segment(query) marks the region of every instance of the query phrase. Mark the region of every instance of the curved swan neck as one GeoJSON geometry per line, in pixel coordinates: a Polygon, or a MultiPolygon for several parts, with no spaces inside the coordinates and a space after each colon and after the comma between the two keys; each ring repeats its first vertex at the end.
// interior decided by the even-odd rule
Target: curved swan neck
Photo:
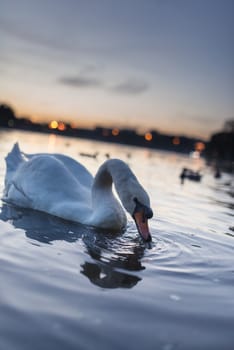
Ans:
{"type": "Polygon", "coordinates": [[[100,201],[104,194],[108,195],[112,195],[115,200],[116,200],[112,192],[112,184],[114,182],[115,188],[122,203],[126,210],[132,214],[126,206],[126,202],[128,202],[130,198],[131,187],[133,183],[140,186],[137,179],[129,167],[126,163],[118,159],[110,159],[105,162],[99,169],[95,177],[93,185],[92,194],[93,200],[97,199],[98,196],[100,201]]]}
{"type": "Polygon", "coordinates": [[[137,179],[130,169],[127,164],[122,161],[118,159],[110,159],[105,162],[99,169],[96,175],[94,180],[93,189],[97,188],[105,188],[103,189],[111,188],[113,182],[115,186],[117,191],[120,196],[121,201],[122,200],[121,195],[121,189],[130,177],[131,178],[135,180],[137,179]]]}
{"type": "MultiPolygon", "coordinates": [[[[95,177],[92,190],[92,201],[93,209],[98,213],[102,212],[102,213],[106,218],[112,211],[112,218],[115,217],[115,221],[116,223],[126,217],[124,210],[117,199],[112,192],[112,183],[114,183],[116,191],[126,211],[134,217],[136,209],[136,199],[141,204],[142,208],[146,207],[150,208],[150,201],[148,195],[126,163],[117,159],[112,159],[105,162],[99,169],[95,177]],[[119,214],[113,214],[113,208],[114,212],[119,214]]],[[[141,212],[141,221],[138,217],[139,222],[138,226],[140,227],[144,221],[141,212]]]]}
{"type": "MultiPolygon", "coordinates": [[[[91,221],[97,226],[105,228],[123,229],[126,225],[126,215],[124,210],[117,198],[114,195],[112,191],[112,183],[114,183],[117,191],[119,195],[118,186],[118,182],[120,187],[121,186],[119,178],[120,176],[120,170],[118,170],[118,165],[116,168],[117,163],[122,161],[114,160],[108,160],[100,167],[94,179],[92,190],[92,207],[93,213],[91,221]]],[[[122,199],[120,195],[121,202],[122,199]]]]}

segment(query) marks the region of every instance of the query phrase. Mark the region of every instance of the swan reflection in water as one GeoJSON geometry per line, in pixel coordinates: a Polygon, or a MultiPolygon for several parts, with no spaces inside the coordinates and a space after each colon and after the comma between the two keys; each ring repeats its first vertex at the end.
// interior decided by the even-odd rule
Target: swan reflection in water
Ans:
{"type": "Polygon", "coordinates": [[[17,208],[6,204],[1,207],[0,220],[6,221],[10,221],[14,227],[19,228],[24,230],[27,237],[33,240],[33,244],[37,244],[36,241],[40,243],[50,244],[54,241],[60,240],[73,243],[79,240],[83,241],[89,258],[81,266],[80,273],[88,278],[94,284],[103,288],[132,288],[142,279],[134,273],[144,269],[140,260],[144,256],[145,245],[137,239],[130,240],[128,236],[127,240],[121,233],[109,233],[82,225],[64,220],[44,213],[28,209],[17,208]]]}

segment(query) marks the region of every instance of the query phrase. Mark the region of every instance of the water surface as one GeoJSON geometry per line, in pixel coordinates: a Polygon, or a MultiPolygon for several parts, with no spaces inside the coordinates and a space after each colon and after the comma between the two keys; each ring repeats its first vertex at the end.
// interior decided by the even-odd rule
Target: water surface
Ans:
{"type": "Polygon", "coordinates": [[[0,131],[0,192],[3,192],[5,167],[4,158],[15,141],[19,141],[22,149],[27,153],[42,152],[57,152],[69,155],[80,161],[94,174],[108,153],[111,157],[121,158],[129,164],[150,195],[155,217],[149,222],[153,239],[152,249],[147,249],[140,240],[133,222],[129,216],[127,231],[123,234],[110,234],[34,211],[10,207],[0,201],[0,270],[1,282],[0,305],[0,349],[8,350],[87,349],[119,350],[124,349],[168,350],[177,349],[233,349],[234,339],[234,252],[233,185],[231,175],[223,174],[220,180],[215,179],[211,169],[207,168],[202,160],[165,152],[160,152],[61,137],[29,133],[0,131]],[[203,172],[202,183],[187,182],[182,186],[179,180],[179,173],[184,165],[203,172]],[[98,152],[97,158],[80,156],[80,152],[92,154],[98,152]]]}

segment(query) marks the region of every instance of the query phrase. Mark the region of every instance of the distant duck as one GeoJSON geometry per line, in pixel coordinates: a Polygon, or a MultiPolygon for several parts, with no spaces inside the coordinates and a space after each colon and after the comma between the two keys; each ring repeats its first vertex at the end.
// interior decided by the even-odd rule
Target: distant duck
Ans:
{"type": "Polygon", "coordinates": [[[60,154],[26,154],[21,151],[17,142],[6,158],[7,167],[5,181],[5,187],[3,200],[8,203],[21,207],[34,209],[44,212],[69,220],[96,227],[113,231],[125,229],[127,220],[124,208],[130,213],[135,221],[138,231],[144,241],[151,241],[151,236],[149,231],[147,222],[153,215],[150,205],[150,200],[148,195],[138,181],[136,177],[126,163],[118,159],[110,159],[105,161],[98,170],[94,178],[84,166],[70,157],[60,154]],[[114,183],[117,192],[122,203],[123,207],[112,192],[112,183],[114,183]]]}
{"type": "Polygon", "coordinates": [[[201,181],[202,176],[198,171],[194,171],[190,169],[187,168],[183,168],[182,173],[180,175],[181,183],[183,184],[185,179],[190,179],[188,180],[199,182],[201,181]]]}
{"type": "Polygon", "coordinates": [[[130,152],[129,151],[126,155],[129,160],[131,157],[132,156],[130,152]]]}
{"type": "Polygon", "coordinates": [[[96,159],[99,153],[97,152],[93,153],[89,153],[81,152],[80,153],[79,152],[80,156],[91,158],[96,159]]]}

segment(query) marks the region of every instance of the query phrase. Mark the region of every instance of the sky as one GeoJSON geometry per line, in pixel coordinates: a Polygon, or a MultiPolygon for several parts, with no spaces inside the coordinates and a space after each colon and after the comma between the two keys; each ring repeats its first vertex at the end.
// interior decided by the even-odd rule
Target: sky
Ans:
{"type": "Polygon", "coordinates": [[[9,103],[18,115],[31,117],[34,121],[48,121],[54,119],[75,123],[79,126],[106,126],[134,128],[141,130],[154,129],[164,133],[169,133],[206,138],[223,127],[225,121],[234,118],[234,0],[32,0],[0,0],[0,103],[9,103]]]}

